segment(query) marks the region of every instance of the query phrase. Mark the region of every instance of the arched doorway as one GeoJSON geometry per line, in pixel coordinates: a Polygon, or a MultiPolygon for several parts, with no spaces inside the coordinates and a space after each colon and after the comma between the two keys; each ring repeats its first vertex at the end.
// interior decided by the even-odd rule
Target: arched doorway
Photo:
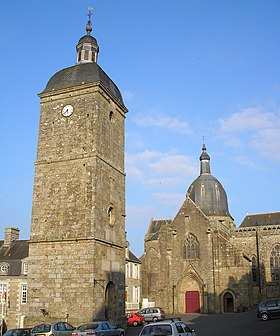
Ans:
{"type": "Polygon", "coordinates": [[[225,292],[223,296],[223,309],[224,313],[227,313],[234,312],[234,298],[231,292],[225,292]]]}
{"type": "Polygon", "coordinates": [[[114,321],[116,318],[116,293],[115,286],[113,282],[109,282],[107,285],[105,292],[105,316],[106,320],[109,320],[114,321]]]}
{"type": "Polygon", "coordinates": [[[175,289],[175,298],[174,300],[175,312],[179,314],[190,313],[199,313],[204,311],[203,296],[203,282],[202,280],[192,266],[189,266],[185,271],[185,275],[181,278],[179,282],[175,289]]]}

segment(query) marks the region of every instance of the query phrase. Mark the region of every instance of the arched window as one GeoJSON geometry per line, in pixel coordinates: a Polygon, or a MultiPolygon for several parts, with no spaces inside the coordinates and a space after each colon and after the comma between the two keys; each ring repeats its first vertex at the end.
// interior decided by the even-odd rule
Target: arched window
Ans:
{"type": "Polygon", "coordinates": [[[185,240],[183,248],[183,259],[199,259],[199,244],[197,238],[192,234],[188,234],[185,240]]]}
{"type": "Polygon", "coordinates": [[[111,205],[108,210],[108,221],[110,226],[114,226],[115,222],[115,212],[113,207],[111,205]]]}
{"type": "Polygon", "coordinates": [[[279,281],[280,279],[280,244],[278,244],[273,247],[270,258],[271,279],[273,281],[279,281]]]}
{"type": "Polygon", "coordinates": [[[253,282],[257,282],[257,261],[255,256],[253,256],[251,260],[252,260],[252,280],[253,282]]]}
{"type": "Polygon", "coordinates": [[[110,111],[109,115],[109,119],[111,123],[114,123],[114,115],[113,111],[110,111]]]}

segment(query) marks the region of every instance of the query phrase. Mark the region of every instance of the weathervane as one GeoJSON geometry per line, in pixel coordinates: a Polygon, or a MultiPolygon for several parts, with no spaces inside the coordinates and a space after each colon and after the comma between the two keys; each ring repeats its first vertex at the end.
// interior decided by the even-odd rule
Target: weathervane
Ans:
{"type": "Polygon", "coordinates": [[[92,15],[93,7],[88,7],[88,9],[89,13],[87,14],[89,18],[89,22],[90,20],[92,15]]]}
{"type": "Polygon", "coordinates": [[[93,9],[92,7],[88,7],[88,13],[87,15],[89,19],[88,20],[86,28],[87,33],[89,36],[92,30],[91,18],[93,9]]]}

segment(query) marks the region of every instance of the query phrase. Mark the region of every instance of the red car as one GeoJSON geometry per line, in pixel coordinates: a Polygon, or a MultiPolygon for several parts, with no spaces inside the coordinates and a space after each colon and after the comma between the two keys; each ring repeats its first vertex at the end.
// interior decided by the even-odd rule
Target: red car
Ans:
{"type": "Polygon", "coordinates": [[[131,312],[126,314],[127,320],[128,327],[129,326],[135,326],[142,325],[144,321],[144,316],[138,313],[135,313],[131,312]]]}

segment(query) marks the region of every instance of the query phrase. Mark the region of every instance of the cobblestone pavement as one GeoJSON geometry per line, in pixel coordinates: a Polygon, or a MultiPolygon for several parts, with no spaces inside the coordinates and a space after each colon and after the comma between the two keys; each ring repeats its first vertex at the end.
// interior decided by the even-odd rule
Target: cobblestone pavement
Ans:
{"type": "MultiPolygon", "coordinates": [[[[226,314],[211,314],[207,315],[199,314],[181,315],[181,319],[186,322],[190,327],[195,329],[197,336],[267,336],[280,336],[280,318],[277,318],[264,322],[256,317],[256,311],[250,311],[250,312],[226,314]]],[[[141,330],[141,327],[129,327],[127,330],[127,336],[138,336],[141,330]]]]}

